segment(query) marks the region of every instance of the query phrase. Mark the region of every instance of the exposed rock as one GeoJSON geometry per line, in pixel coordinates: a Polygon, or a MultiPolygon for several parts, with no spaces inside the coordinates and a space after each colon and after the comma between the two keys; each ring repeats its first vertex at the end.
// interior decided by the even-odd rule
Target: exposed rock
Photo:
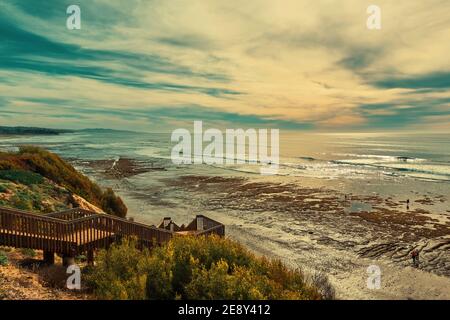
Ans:
{"type": "Polygon", "coordinates": [[[74,206],[79,208],[92,211],[98,213],[105,213],[103,210],[92,204],[83,198],[75,194],[72,194],[71,197],[71,201],[74,206]]]}

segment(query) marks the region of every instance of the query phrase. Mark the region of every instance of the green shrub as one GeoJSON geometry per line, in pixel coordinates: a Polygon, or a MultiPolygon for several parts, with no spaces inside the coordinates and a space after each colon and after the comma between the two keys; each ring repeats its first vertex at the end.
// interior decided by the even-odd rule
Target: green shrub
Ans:
{"type": "Polygon", "coordinates": [[[31,200],[25,197],[21,194],[16,194],[10,199],[10,203],[12,207],[23,210],[30,211],[33,209],[33,204],[31,200]]]}
{"type": "Polygon", "coordinates": [[[42,176],[33,172],[22,170],[0,170],[0,179],[7,180],[27,185],[41,184],[44,180],[42,176]]]}
{"type": "Polygon", "coordinates": [[[104,299],[122,300],[127,299],[139,300],[147,298],[145,293],[147,276],[146,265],[148,262],[149,254],[147,250],[141,251],[136,248],[136,241],[132,240],[124,239],[121,244],[114,244],[106,251],[100,251],[97,258],[97,263],[96,267],[92,268],[86,276],[87,282],[94,290],[95,295],[99,298],[104,299]]]}
{"type": "Polygon", "coordinates": [[[99,186],[92,182],[85,176],[79,173],[74,167],[67,163],[58,156],[41,148],[32,146],[21,146],[18,155],[18,159],[25,167],[34,172],[36,172],[60,185],[64,186],[70,191],[81,196],[94,204],[100,204],[102,194],[102,190],[99,186]]]}
{"type": "Polygon", "coordinates": [[[25,256],[28,257],[32,258],[36,257],[36,253],[34,249],[26,248],[22,248],[21,250],[20,248],[20,253],[25,256]]]}
{"type": "Polygon", "coordinates": [[[75,258],[76,263],[83,263],[87,261],[87,257],[84,255],[77,255],[75,258]]]}
{"type": "Polygon", "coordinates": [[[9,199],[0,199],[0,205],[3,206],[29,211],[34,211],[43,212],[46,206],[41,199],[46,196],[41,194],[39,190],[35,190],[34,188],[20,188],[10,188],[12,195],[9,199]]]}
{"type": "Polygon", "coordinates": [[[6,185],[2,184],[0,184],[0,193],[4,193],[8,191],[8,187],[6,185]]]}
{"type": "MultiPolygon", "coordinates": [[[[8,180],[22,183],[28,185],[32,185],[38,183],[42,183],[44,177],[67,189],[69,191],[82,197],[93,204],[101,208],[108,213],[122,217],[126,217],[127,209],[120,197],[117,197],[111,189],[104,191],[87,177],[80,173],[72,166],[66,162],[57,155],[35,146],[22,146],[17,153],[0,152],[0,179],[8,180]]],[[[28,207],[28,204],[20,201],[21,208],[28,207]]]]}
{"type": "Polygon", "coordinates": [[[212,265],[210,270],[204,268],[200,269],[194,274],[191,282],[186,285],[185,296],[188,299],[205,299],[212,300],[223,299],[258,300],[266,298],[264,291],[271,288],[271,284],[267,278],[258,276],[253,270],[242,267],[235,267],[234,272],[230,273],[230,267],[226,261],[221,260],[212,265]]]}
{"type": "Polygon", "coordinates": [[[111,188],[107,188],[105,192],[102,197],[102,208],[106,213],[113,214],[120,217],[124,218],[126,216],[127,212],[127,208],[120,197],[116,196],[111,188]]]}
{"type": "Polygon", "coordinates": [[[281,261],[257,257],[236,242],[214,236],[207,237],[176,237],[165,245],[153,248],[151,252],[137,250],[135,242],[126,240],[120,245],[114,245],[107,251],[103,251],[98,255],[97,266],[92,269],[88,275],[89,283],[98,297],[104,299],[318,299],[327,298],[321,293],[321,289],[306,279],[301,271],[288,269],[281,261]]]}
{"type": "Polygon", "coordinates": [[[0,266],[6,266],[8,263],[8,259],[5,252],[1,251],[0,252],[0,266]]]}
{"type": "MultiPolygon", "coordinates": [[[[311,284],[307,283],[303,274],[298,270],[291,270],[278,260],[271,260],[264,258],[258,258],[237,242],[215,236],[206,237],[176,237],[166,245],[154,249],[151,261],[164,261],[163,268],[165,274],[171,274],[171,290],[174,294],[173,298],[179,296],[184,299],[239,299],[317,299],[321,298],[318,290],[311,284]]],[[[151,298],[160,299],[160,293],[151,285],[154,278],[160,276],[160,268],[152,267],[150,271],[147,296],[151,298]]]]}

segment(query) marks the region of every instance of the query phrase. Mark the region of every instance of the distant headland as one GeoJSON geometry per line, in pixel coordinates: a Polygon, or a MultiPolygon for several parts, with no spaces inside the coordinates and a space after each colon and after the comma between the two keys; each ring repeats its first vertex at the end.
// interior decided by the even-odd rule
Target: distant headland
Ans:
{"type": "Polygon", "coordinates": [[[32,127],[17,126],[13,127],[5,126],[0,126],[0,134],[15,135],[57,135],[63,133],[75,132],[73,131],[75,130],[55,129],[46,128],[32,127]]]}

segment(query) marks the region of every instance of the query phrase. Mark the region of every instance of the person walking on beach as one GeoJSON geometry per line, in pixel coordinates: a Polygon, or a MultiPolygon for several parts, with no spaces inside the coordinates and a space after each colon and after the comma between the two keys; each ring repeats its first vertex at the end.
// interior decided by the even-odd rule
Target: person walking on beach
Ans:
{"type": "Polygon", "coordinates": [[[416,249],[415,249],[411,252],[411,256],[413,261],[413,265],[414,267],[418,267],[419,265],[419,251],[416,249]]]}

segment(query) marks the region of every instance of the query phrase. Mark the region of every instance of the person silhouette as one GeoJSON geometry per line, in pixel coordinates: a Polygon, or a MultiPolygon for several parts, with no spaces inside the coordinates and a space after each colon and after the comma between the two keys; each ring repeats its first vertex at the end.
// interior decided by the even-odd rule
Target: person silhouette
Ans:
{"type": "Polygon", "coordinates": [[[411,253],[412,260],[413,264],[414,267],[418,267],[419,265],[419,251],[416,249],[414,249],[411,253]]]}

